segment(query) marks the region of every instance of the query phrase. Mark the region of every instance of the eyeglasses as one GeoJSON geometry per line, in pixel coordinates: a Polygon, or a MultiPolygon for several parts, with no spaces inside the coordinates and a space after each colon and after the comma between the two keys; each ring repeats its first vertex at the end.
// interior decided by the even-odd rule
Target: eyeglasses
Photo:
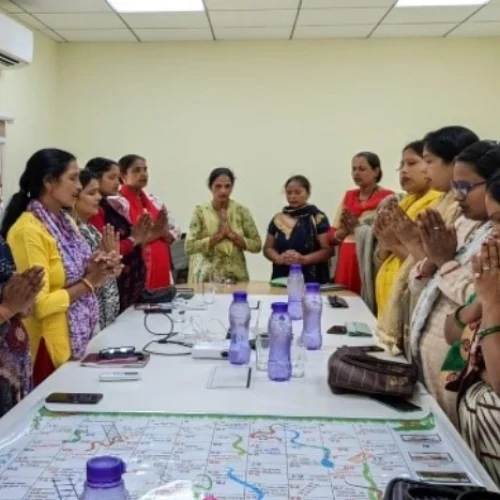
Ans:
{"type": "Polygon", "coordinates": [[[455,195],[459,196],[463,198],[467,197],[470,192],[481,185],[485,185],[486,181],[476,183],[472,183],[465,181],[451,181],[451,188],[455,195]]]}

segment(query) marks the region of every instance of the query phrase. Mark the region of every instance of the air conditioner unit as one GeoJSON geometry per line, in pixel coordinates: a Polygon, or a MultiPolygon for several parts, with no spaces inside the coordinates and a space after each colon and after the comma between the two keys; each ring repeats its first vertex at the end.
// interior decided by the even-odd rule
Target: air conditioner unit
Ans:
{"type": "Polygon", "coordinates": [[[0,70],[7,68],[16,68],[31,63],[33,58],[33,34],[30,30],[6,16],[0,13],[0,70]]]}

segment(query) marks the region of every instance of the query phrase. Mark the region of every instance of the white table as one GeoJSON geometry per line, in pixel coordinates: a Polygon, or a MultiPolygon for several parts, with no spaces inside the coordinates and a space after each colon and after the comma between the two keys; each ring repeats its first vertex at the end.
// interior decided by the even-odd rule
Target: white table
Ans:
{"type": "MultiPolygon", "coordinates": [[[[250,390],[209,390],[206,386],[213,367],[225,361],[197,361],[188,356],[171,357],[153,356],[150,362],[141,372],[142,381],[121,383],[101,383],[98,379],[100,369],[80,367],[78,363],[69,363],[61,368],[0,421],[0,435],[4,435],[11,428],[23,420],[39,406],[47,395],[53,392],[97,392],[105,395],[99,406],[79,406],[76,410],[84,412],[152,412],[175,413],[214,413],[267,415],[402,419],[402,414],[366,398],[350,395],[333,395],[327,386],[327,360],[336,347],[346,344],[353,345],[373,344],[375,339],[353,338],[337,335],[324,335],[324,345],[321,351],[308,352],[304,378],[278,383],[269,381],[265,372],[253,370],[252,383],[250,390]]],[[[105,347],[131,345],[140,349],[154,337],[144,329],[144,313],[129,309],[118,320],[95,338],[89,347],[89,351],[97,351],[105,347]]],[[[423,391],[415,399],[424,411],[405,416],[409,418],[422,418],[431,411],[443,422],[447,431],[472,470],[487,488],[496,489],[493,483],[430,395],[423,391]]],[[[333,325],[355,320],[375,327],[375,319],[360,298],[346,297],[350,309],[333,309],[325,303],[322,322],[323,331],[333,325]]],[[[227,328],[211,323],[212,329],[218,329],[222,339],[228,326],[227,312],[231,297],[227,295],[218,295],[214,304],[205,311],[188,311],[186,315],[208,322],[217,317],[227,328]]],[[[250,296],[251,301],[261,300],[259,323],[257,327],[265,327],[270,313],[270,302],[287,299],[283,296],[250,296]]],[[[160,315],[149,315],[148,326],[155,331],[168,333],[169,322],[160,315]]],[[[76,411],[74,406],[50,407],[59,411],[76,411]]],[[[194,301],[202,301],[198,296],[194,301]]]]}

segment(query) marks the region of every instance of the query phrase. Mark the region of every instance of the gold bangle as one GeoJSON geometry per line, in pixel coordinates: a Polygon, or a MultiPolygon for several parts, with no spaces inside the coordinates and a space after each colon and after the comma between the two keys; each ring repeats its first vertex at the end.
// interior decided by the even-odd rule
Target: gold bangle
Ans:
{"type": "Polygon", "coordinates": [[[88,288],[90,292],[94,293],[95,290],[93,285],[92,285],[88,279],[84,278],[81,279],[82,283],[88,288]]]}

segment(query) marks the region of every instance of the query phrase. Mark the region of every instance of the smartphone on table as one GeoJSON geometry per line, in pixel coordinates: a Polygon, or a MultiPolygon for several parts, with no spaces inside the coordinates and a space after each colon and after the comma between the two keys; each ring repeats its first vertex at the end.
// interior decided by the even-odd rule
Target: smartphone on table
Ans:
{"type": "Polygon", "coordinates": [[[113,347],[102,349],[99,353],[99,359],[104,360],[121,359],[133,357],[137,355],[135,347],[131,346],[125,347],[113,347]]]}
{"type": "Polygon", "coordinates": [[[340,325],[335,325],[331,327],[327,330],[328,335],[329,334],[332,334],[343,335],[347,334],[347,330],[346,326],[340,325]]]}
{"type": "Polygon", "coordinates": [[[45,400],[46,403],[51,404],[65,404],[88,405],[95,405],[99,403],[103,398],[103,394],[97,393],[51,393],[45,400]]]}
{"type": "Polygon", "coordinates": [[[369,397],[374,400],[386,406],[399,412],[407,413],[411,412],[422,411],[421,407],[412,403],[411,402],[399,397],[382,395],[370,395],[369,397]]]}
{"type": "Polygon", "coordinates": [[[135,309],[142,311],[146,313],[155,314],[167,314],[172,313],[172,304],[162,304],[142,303],[135,305],[135,309]]]}

